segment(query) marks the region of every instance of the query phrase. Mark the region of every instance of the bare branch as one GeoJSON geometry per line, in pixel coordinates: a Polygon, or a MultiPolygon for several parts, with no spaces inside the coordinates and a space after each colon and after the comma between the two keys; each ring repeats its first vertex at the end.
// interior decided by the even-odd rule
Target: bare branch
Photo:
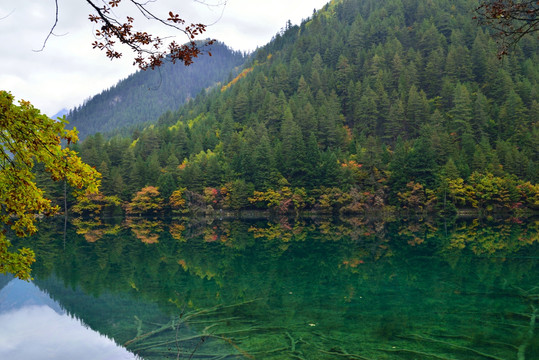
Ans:
{"type": "Polygon", "coordinates": [[[205,5],[209,8],[216,7],[222,7],[221,13],[220,14],[218,18],[212,23],[206,25],[206,27],[209,27],[214,25],[221,20],[222,16],[223,18],[225,8],[227,4],[228,0],[225,0],[219,1],[215,4],[210,4],[205,1],[201,0],[193,0],[196,2],[205,5]]]}
{"type": "Polygon", "coordinates": [[[1,17],[0,16],[0,20],[3,20],[7,18],[13,14],[15,10],[13,10],[5,16],[1,17]]]}
{"type": "MultiPolygon", "coordinates": [[[[206,30],[206,26],[202,24],[195,24],[185,25],[185,21],[171,11],[168,14],[168,18],[157,16],[146,7],[149,2],[143,2],[135,0],[128,0],[145,18],[157,22],[166,27],[172,28],[186,35],[188,40],[187,44],[179,45],[174,40],[165,45],[162,38],[149,34],[144,31],[135,31],[134,26],[135,19],[129,15],[123,24],[113,15],[112,8],[120,6],[121,0],[110,0],[102,6],[96,5],[95,1],[85,0],[96,11],[96,15],[89,14],[89,20],[102,26],[95,30],[96,41],[92,44],[94,48],[104,50],[110,59],[120,58],[123,54],[115,49],[116,42],[126,45],[136,54],[133,64],[144,70],[160,66],[165,60],[174,63],[179,60],[189,66],[197,56],[202,53],[200,45],[195,42],[195,38],[200,35],[206,30]]],[[[205,45],[211,45],[214,40],[208,40],[205,45]]]]}
{"type": "Polygon", "coordinates": [[[175,29],[180,31],[187,35],[189,34],[183,29],[175,25],[175,24],[164,21],[163,19],[156,16],[147,9],[146,10],[145,5],[149,2],[143,3],[141,3],[137,1],[131,0],[130,0],[145,17],[150,20],[154,20],[159,22],[164,25],[175,29]]]}
{"type": "Polygon", "coordinates": [[[55,0],[55,21],[50,30],[44,41],[41,49],[37,50],[32,50],[35,52],[39,52],[43,51],[45,47],[47,42],[51,35],[54,35],[54,29],[56,28],[58,21],[58,8],[59,10],[58,4],[58,0],[55,0]]]}
{"type": "Polygon", "coordinates": [[[535,0],[531,1],[513,0],[491,0],[481,2],[480,6],[475,10],[477,14],[476,18],[480,24],[486,25],[495,30],[494,36],[498,39],[499,51],[498,56],[500,57],[507,54],[508,50],[513,47],[526,35],[539,31],[539,1],[535,0]]]}
{"type": "Polygon", "coordinates": [[[193,0],[196,2],[207,6],[208,7],[217,7],[226,6],[226,5],[228,1],[229,0],[225,0],[219,1],[217,3],[213,4],[211,4],[204,0],[193,0]]]}
{"type": "MultiPolygon", "coordinates": [[[[187,38],[187,42],[181,45],[172,40],[166,42],[162,41],[170,37],[163,38],[150,34],[145,31],[135,30],[134,24],[135,20],[133,16],[127,16],[125,22],[120,21],[118,15],[117,17],[112,9],[121,6],[123,0],[85,0],[95,13],[89,15],[89,21],[99,25],[94,34],[96,39],[92,44],[93,48],[105,51],[107,57],[111,59],[121,58],[122,54],[117,48],[117,43],[125,45],[136,54],[132,65],[137,65],[141,70],[152,69],[161,65],[165,60],[174,63],[178,60],[189,66],[197,56],[202,53],[201,47],[213,44],[214,40],[208,40],[204,43],[198,43],[194,40],[206,31],[207,24],[188,24],[176,14],[171,11],[168,12],[168,16],[159,16],[148,9],[147,5],[158,0],[149,0],[143,1],[133,0],[123,1],[132,5],[148,20],[157,22],[162,25],[184,34],[187,38]]],[[[51,36],[61,36],[54,33],[59,21],[59,9],[58,0],[54,0],[55,6],[55,21],[44,41],[41,49],[35,52],[43,51],[48,41],[51,36]]],[[[210,4],[202,0],[193,0],[207,6],[226,6],[227,0],[217,0],[217,4],[210,4]]]]}

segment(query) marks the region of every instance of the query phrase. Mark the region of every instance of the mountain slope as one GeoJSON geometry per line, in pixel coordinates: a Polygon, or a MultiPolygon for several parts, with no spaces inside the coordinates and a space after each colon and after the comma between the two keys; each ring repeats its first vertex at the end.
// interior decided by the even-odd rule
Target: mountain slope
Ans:
{"type": "Polygon", "coordinates": [[[115,86],[93,97],[80,106],[70,111],[67,117],[71,127],[76,127],[79,131],[81,139],[96,132],[106,132],[147,122],[153,121],[166,111],[175,110],[187,100],[195,96],[202,90],[223,81],[233,72],[235,68],[243,64],[244,58],[242,54],[231,50],[221,43],[217,43],[207,49],[212,53],[211,57],[206,54],[201,55],[193,64],[187,67],[180,63],[174,64],[167,62],[161,67],[155,70],[139,71],[122,80],[115,86]]]}
{"type": "Polygon", "coordinates": [[[180,187],[199,194],[210,188],[224,191],[212,206],[247,207],[254,203],[271,205],[289,199],[286,204],[324,209],[336,207],[355,213],[371,206],[397,205],[401,208],[424,209],[451,203],[456,206],[507,209],[511,206],[535,206],[532,198],[537,191],[539,135],[539,43],[534,37],[523,38],[511,56],[501,61],[497,59],[495,42],[473,20],[474,0],[354,0],[333,1],[299,26],[291,26],[254,54],[239,76],[220,89],[215,89],[161,118],[156,125],[134,134],[133,138],[106,142],[99,138],[88,139],[81,147],[82,156],[104,173],[103,192],[131,199],[135,192],[148,185],[157,186],[166,197],[180,187]],[[477,193],[480,188],[489,194],[477,193]],[[253,190],[265,192],[264,197],[253,190]]]}

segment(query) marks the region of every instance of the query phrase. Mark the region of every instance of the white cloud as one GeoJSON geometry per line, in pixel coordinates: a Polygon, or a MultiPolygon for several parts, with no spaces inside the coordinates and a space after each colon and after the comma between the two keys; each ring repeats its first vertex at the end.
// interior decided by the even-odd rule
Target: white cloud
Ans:
{"type": "Polygon", "coordinates": [[[65,314],[61,315],[47,306],[27,306],[14,311],[0,314],[0,358],[14,360],[41,359],[70,360],[74,359],[81,360],[107,360],[138,359],[135,355],[117,345],[111,340],[90,329],[77,320],[65,314]]]}

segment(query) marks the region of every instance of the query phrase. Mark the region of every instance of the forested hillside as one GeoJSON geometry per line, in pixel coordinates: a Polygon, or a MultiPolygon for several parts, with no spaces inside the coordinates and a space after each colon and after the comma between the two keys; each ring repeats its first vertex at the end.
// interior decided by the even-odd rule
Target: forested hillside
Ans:
{"type": "Polygon", "coordinates": [[[167,62],[162,66],[154,70],[139,71],[126,78],[113,87],[93,97],[80,106],[70,111],[67,116],[70,128],[77,127],[81,138],[99,132],[105,133],[118,131],[148,122],[154,122],[159,116],[167,111],[175,110],[187,100],[196,96],[201,90],[213,86],[217,83],[226,81],[227,77],[237,72],[237,67],[242,65],[245,59],[241,53],[233,51],[220,42],[205,48],[205,52],[191,65],[187,67],[180,63],[174,64],[167,62]],[[210,51],[212,56],[207,55],[210,51]]]}
{"type": "MultiPolygon", "coordinates": [[[[508,56],[501,60],[496,57],[497,47],[487,31],[473,20],[476,1],[466,0],[335,0],[298,26],[290,26],[252,56],[240,74],[226,85],[196,97],[178,110],[161,116],[157,122],[130,137],[116,137],[105,141],[101,135],[90,136],[78,147],[84,160],[103,173],[102,195],[115,196],[129,204],[124,208],[131,214],[157,212],[167,208],[180,213],[196,209],[226,209],[265,208],[284,213],[304,210],[350,213],[390,209],[414,211],[449,211],[458,208],[476,208],[486,212],[538,210],[539,146],[539,42],[532,36],[524,37],[508,56]]],[[[149,99],[124,114],[142,113],[157,105],[149,99]]],[[[117,198],[98,197],[92,200],[103,205],[117,198]]],[[[199,66],[209,72],[212,68],[200,61],[199,66]]],[[[90,202],[76,208],[82,214],[90,202]]],[[[105,103],[115,98],[107,94],[105,103]]]]}

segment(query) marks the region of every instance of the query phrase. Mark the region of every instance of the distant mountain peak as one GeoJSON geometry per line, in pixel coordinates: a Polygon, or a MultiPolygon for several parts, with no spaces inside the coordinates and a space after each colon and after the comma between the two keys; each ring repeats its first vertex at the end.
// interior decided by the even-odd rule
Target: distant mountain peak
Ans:
{"type": "Polygon", "coordinates": [[[59,117],[63,117],[64,115],[68,115],[69,111],[68,109],[64,108],[62,108],[62,109],[52,116],[50,117],[53,119],[57,119],[59,117]]]}
{"type": "Polygon", "coordinates": [[[217,43],[205,49],[212,52],[212,56],[200,56],[192,65],[188,66],[166,62],[158,69],[151,71],[139,71],[120,81],[114,86],[94,96],[82,105],[72,110],[68,114],[69,127],[77,127],[80,139],[97,132],[106,133],[128,131],[119,129],[135,128],[151,122],[156,122],[160,116],[168,111],[175,111],[183,104],[205,89],[214,87],[218,83],[225,81],[230,74],[236,75],[243,65],[246,57],[240,52],[234,51],[222,43],[217,43]]]}

